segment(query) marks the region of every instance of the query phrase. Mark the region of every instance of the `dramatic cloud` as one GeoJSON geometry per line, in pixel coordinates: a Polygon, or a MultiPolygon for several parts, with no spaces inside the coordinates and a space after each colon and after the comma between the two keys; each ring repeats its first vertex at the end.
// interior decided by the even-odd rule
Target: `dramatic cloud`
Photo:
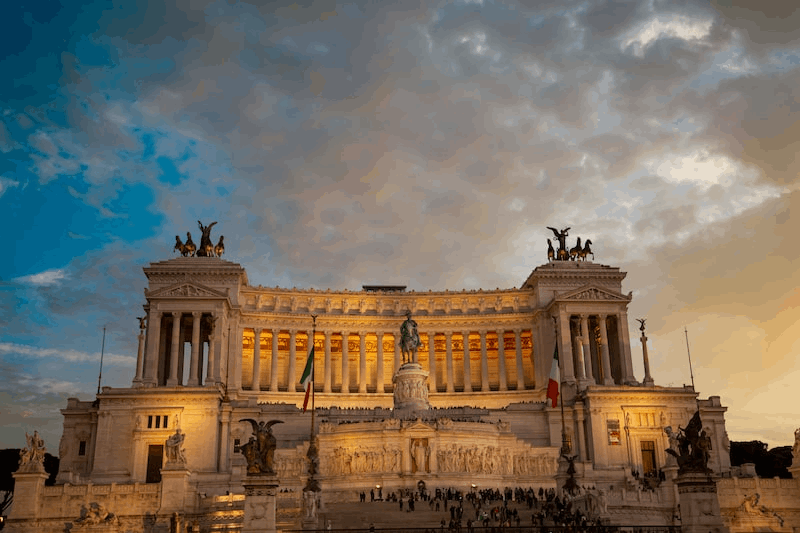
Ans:
{"type": "Polygon", "coordinates": [[[757,416],[765,405],[785,402],[789,392],[767,385],[787,372],[799,352],[789,340],[800,313],[792,298],[798,263],[789,228],[798,227],[796,200],[800,130],[798,10],[737,2],[536,2],[394,2],[234,3],[152,2],[144,0],[113,9],[41,6],[7,13],[21,29],[14,41],[3,35],[0,125],[0,223],[11,230],[9,260],[0,264],[0,334],[5,356],[34,365],[42,378],[63,381],[92,373],[104,326],[109,350],[120,358],[110,385],[127,386],[136,349],[136,319],[144,302],[142,265],[173,256],[174,235],[197,234],[197,220],[218,221],[214,236],[225,235],[226,258],[245,265],[252,284],[358,289],[363,283],[400,283],[416,290],[519,286],[533,267],[545,261],[547,226],[573,227],[573,234],[592,239],[597,260],[629,271],[626,289],[635,293],[631,314],[648,317],[656,383],[686,383],[684,325],[696,350],[698,387],[704,395],[719,394],[729,408],[731,439],[757,432],[778,443],[791,439],[792,423],[757,416]],[[76,373],[58,376],[40,364],[49,356],[74,365],[76,373]]]}

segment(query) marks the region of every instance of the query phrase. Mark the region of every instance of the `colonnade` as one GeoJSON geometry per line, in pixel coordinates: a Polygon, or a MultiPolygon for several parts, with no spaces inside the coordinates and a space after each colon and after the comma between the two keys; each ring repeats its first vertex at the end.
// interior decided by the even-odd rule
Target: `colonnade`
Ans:
{"type": "Polygon", "coordinates": [[[627,328],[627,316],[623,313],[569,313],[561,310],[560,316],[562,345],[572,357],[567,358],[562,365],[563,378],[570,382],[576,381],[583,386],[598,384],[607,385],[624,384],[635,380],[629,354],[630,350],[626,336],[627,328]]]}
{"type": "MultiPolygon", "coordinates": [[[[496,330],[425,332],[420,333],[423,342],[417,357],[429,373],[429,392],[481,392],[531,389],[535,387],[530,346],[523,348],[523,334],[530,335],[530,331],[519,328],[508,330],[502,328],[496,330]],[[490,362],[488,336],[495,335],[491,348],[498,356],[490,362]],[[473,372],[471,359],[479,353],[477,372],[473,372]],[[470,347],[470,335],[480,338],[476,346],[470,347]],[[511,350],[506,349],[506,333],[514,344],[511,350]],[[444,361],[437,361],[437,352],[441,355],[444,351],[444,361]],[[443,340],[444,350],[437,350],[437,344],[442,345],[443,340]],[[472,381],[475,374],[479,374],[479,380],[472,381]],[[454,345],[458,348],[460,353],[455,353],[454,345]],[[445,367],[437,368],[443,362],[445,367]]],[[[316,363],[317,383],[325,393],[383,393],[392,390],[391,378],[401,365],[402,359],[398,336],[394,331],[373,331],[317,330],[316,342],[317,352],[316,363]],[[367,351],[367,336],[374,337],[376,346],[367,351]],[[334,335],[342,348],[334,352],[331,348],[334,335]],[[334,369],[341,369],[340,383],[334,383],[334,369]],[[357,360],[351,361],[351,351],[354,347],[358,352],[357,360]],[[354,363],[358,365],[356,373],[349,366],[354,363]],[[391,359],[391,373],[387,367],[387,359],[391,359]]],[[[298,369],[304,362],[306,355],[302,354],[299,366],[297,360],[298,335],[309,338],[312,331],[289,329],[252,327],[242,329],[241,335],[243,348],[245,344],[245,333],[253,335],[252,362],[244,356],[240,384],[245,389],[276,392],[301,390],[298,369]],[[268,384],[263,382],[265,363],[270,365],[268,384]],[[279,350],[279,335],[285,340],[288,334],[288,355],[285,344],[279,350]]]]}
{"type": "Polygon", "coordinates": [[[189,313],[179,312],[166,312],[151,310],[148,316],[146,336],[144,329],[140,330],[136,370],[134,384],[141,384],[175,386],[199,386],[213,384],[216,380],[214,375],[215,361],[215,334],[213,325],[215,321],[214,314],[195,311],[189,313]],[[184,342],[190,342],[191,350],[187,380],[183,383],[184,369],[184,342]],[[184,325],[184,318],[187,314],[191,317],[191,325],[190,329],[184,325]],[[161,333],[165,326],[168,330],[169,340],[161,333]],[[206,376],[204,380],[202,373],[204,361],[206,365],[206,376]],[[204,318],[210,322],[210,326],[202,323],[204,318]]]}

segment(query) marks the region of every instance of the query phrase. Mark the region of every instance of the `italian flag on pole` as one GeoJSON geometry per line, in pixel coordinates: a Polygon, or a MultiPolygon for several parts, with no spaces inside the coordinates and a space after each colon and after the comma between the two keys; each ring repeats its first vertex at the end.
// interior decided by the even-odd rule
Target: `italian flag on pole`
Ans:
{"type": "Polygon", "coordinates": [[[553,360],[549,378],[546,396],[547,398],[551,399],[553,408],[557,407],[557,401],[559,393],[560,375],[558,351],[558,342],[556,338],[553,360]]]}
{"type": "Polygon", "coordinates": [[[301,384],[304,386],[305,396],[303,407],[304,414],[306,411],[310,395],[313,391],[314,369],[314,348],[313,343],[301,379],[301,384]]]}

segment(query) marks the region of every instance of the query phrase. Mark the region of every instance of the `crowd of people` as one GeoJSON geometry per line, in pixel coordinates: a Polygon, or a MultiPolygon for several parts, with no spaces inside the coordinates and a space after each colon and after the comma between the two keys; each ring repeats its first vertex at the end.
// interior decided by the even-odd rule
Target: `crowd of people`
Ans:
{"type": "Polygon", "coordinates": [[[453,488],[428,490],[421,482],[417,490],[401,489],[388,493],[384,500],[382,487],[368,491],[360,491],[360,502],[386,501],[396,503],[400,511],[414,512],[417,506],[427,505],[430,511],[445,513],[437,528],[428,530],[433,533],[449,532],[470,533],[477,531],[499,531],[505,528],[525,526],[539,527],[552,526],[573,528],[577,530],[601,525],[597,517],[589,516],[576,505],[570,496],[557,494],[555,489],[514,488],[473,490],[465,492],[453,488]],[[519,510],[523,506],[531,512],[529,523],[523,523],[519,510]]]}

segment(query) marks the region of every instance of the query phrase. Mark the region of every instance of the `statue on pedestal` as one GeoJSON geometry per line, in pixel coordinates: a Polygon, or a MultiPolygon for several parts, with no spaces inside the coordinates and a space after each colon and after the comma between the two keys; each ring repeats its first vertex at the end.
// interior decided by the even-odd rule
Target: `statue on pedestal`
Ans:
{"type": "Polygon", "coordinates": [[[241,419],[240,422],[250,422],[253,428],[254,434],[247,443],[243,445],[240,449],[248,464],[247,469],[247,474],[275,474],[274,467],[274,455],[277,445],[277,441],[272,433],[271,427],[278,423],[284,423],[280,420],[272,420],[268,422],[258,422],[253,419],[241,419]]]}
{"type": "Polygon", "coordinates": [[[793,461],[795,465],[800,465],[800,428],[797,428],[794,433],[795,439],[792,452],[793,456],[793,461]]]}
{"type": "Polygon", "coordinates": [[[421,343],[418,331],[417,322],[412,319],[410,310],[405,312],[406,319],[401,326],[400,331],[401,335],[400,344],[403,358],[403,362],[416,362],[417,358],[417,350],[421,343]]]}
{"type": "Polygon", "coordinates": [[[166,461],[167,466],[174,465],[185,465],[186,463],[185,451],[182,447],[185,438],[185,434],[181,432],[180,428],[177,428],[175,434],[172,435],[165,441],[166,461]]]}
{"type": "Polygon", "coordinates": [[[44,442],[38,434],[38,431],[34,431],[33,435],[26,434],[27,447],[20,450],[20,456],[19,471],[26,472],[44,471],[44,455],[47,451],[44,445],[44,442]]]}

